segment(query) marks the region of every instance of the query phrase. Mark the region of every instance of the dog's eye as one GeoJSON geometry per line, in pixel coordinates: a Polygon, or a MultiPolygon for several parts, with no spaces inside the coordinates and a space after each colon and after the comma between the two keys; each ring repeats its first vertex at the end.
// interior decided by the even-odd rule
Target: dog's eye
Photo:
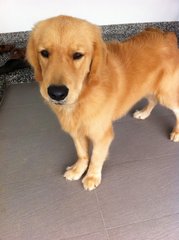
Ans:
{"type": "Polygon", "coordinates": [[[73,55],[73,60],[77,60],[82,58],[82,57],[85,55],[79,52],[75,52],[73,55]]]}
{"type": "Polygon", "coordinates": [[[49,52],[47,50],[44,50],[40,51],[40,53],[44,58],[48,58],[49,56],[49,52]]]}

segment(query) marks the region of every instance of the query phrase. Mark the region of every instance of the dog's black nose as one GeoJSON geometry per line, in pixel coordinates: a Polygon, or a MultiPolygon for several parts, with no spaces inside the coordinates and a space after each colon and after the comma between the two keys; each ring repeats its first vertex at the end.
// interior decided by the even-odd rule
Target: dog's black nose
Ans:
{"type": "Polygon", "coordinates": [[[49,95],[51,99],[58,101],[61,101],[65,99],[68,94],[69,89],[64,85],[50,85],[48,88],[48,95],[49,95]]]}

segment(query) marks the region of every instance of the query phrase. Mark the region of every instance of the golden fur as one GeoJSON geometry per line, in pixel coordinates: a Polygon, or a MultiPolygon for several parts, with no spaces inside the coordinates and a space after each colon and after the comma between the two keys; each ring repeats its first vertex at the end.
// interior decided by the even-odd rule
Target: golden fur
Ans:
{"type": "Polygon", "coordinates": [[[143,97],[147,97],[149,102],[147,106],[142,110],[134,113],[134,118],[144,119],[149,116],[153,108],[158,102],[174,111],[176,118],[176,125],[170,137],[174,141],[179,142],[179,52],[177,48],[177,41],[174,33],[166,33],[156,29],[147,29],[136,36],[124,42],[104,42],[102,38],[100,29],[95,25],[83,20],[66,16],[59,16],[39,22],[33,30],[29,39],[27,49],[27,58],[34,70],[36,80],[39,82],[41,94],[48,103],[57,116],[63,129],[70,134],[74,141],[78,157],[77,162],[72,166],[67,168],[64,177],[69,180],[79,180],[88,167],[88,171],[82,181],[85,189],[91,190],[95,188],[100,184],[102,167],[108,153],[108,150],[114,135],[112,124],[116,119],[120,118],[138,101],[143,97]],[[50,85],[66,85],[69,89],[69,93],[62,105],[55,104],[49,96],[47,90],[50,85]],[[93,149],[91,159],[89,159],[88,152],[88,143],[89,140],[93,143],[93,149]],[[72,58],[74,52],[82,52],[84,56],[77,60],[72,58]],[[48,58],[41,55],[42,50],[47,50],[49,54],[48,58]]]}

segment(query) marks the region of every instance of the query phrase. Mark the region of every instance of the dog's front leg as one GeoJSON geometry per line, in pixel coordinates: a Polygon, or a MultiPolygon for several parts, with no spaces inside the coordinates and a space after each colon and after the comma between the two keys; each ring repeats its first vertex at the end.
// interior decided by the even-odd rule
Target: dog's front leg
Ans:
{"type": "Polygon", "coordinates": [[[91,160],[88,171],[86,175],[83,179],[82,181],[85,189],[88,190],[92,190],[96,188],[101,182],[102,169],[103,165],[108,153],[109,147],[111,143],[114,136],[113,130],[111,126],[110,128],[101,135],[100,138],[98,138],[92,139],[93,143],[93,150],[91,160]]]}
{"type": "Polygon", "coordinates": [[[74,135],[76,136],[72,136],[76,149],[78,157],[78,159],[76,162],[76,163],[69,167],[67,167],[67,169],[64,175],[64,177],[68,180],[76,180],[80,179],[83,174],[86,170],[88,166],[89,157],[88,156],[88,141],[86,137],[84,136],[78,136],[74,135]]]}

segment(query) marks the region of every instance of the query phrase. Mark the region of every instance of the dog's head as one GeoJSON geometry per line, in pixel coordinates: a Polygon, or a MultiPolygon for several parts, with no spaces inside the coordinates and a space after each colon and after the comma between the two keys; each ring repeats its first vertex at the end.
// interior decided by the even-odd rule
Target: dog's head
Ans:
{"type": "Polygon", "coordinates": [[[77,101],[86,82],[97,77],[99,75],[101,67],[104,63],[106,47],[102,39],[100,29],[96,26],[83,20],[66,16],[59,16],[39,22],[34,28],[30,36],[27,46],[27,54],[26,52],[27,59],[34,69],[35,78],[39,83],[42,96],[48,101],[58,104],[72,104],[77,101]]]}

